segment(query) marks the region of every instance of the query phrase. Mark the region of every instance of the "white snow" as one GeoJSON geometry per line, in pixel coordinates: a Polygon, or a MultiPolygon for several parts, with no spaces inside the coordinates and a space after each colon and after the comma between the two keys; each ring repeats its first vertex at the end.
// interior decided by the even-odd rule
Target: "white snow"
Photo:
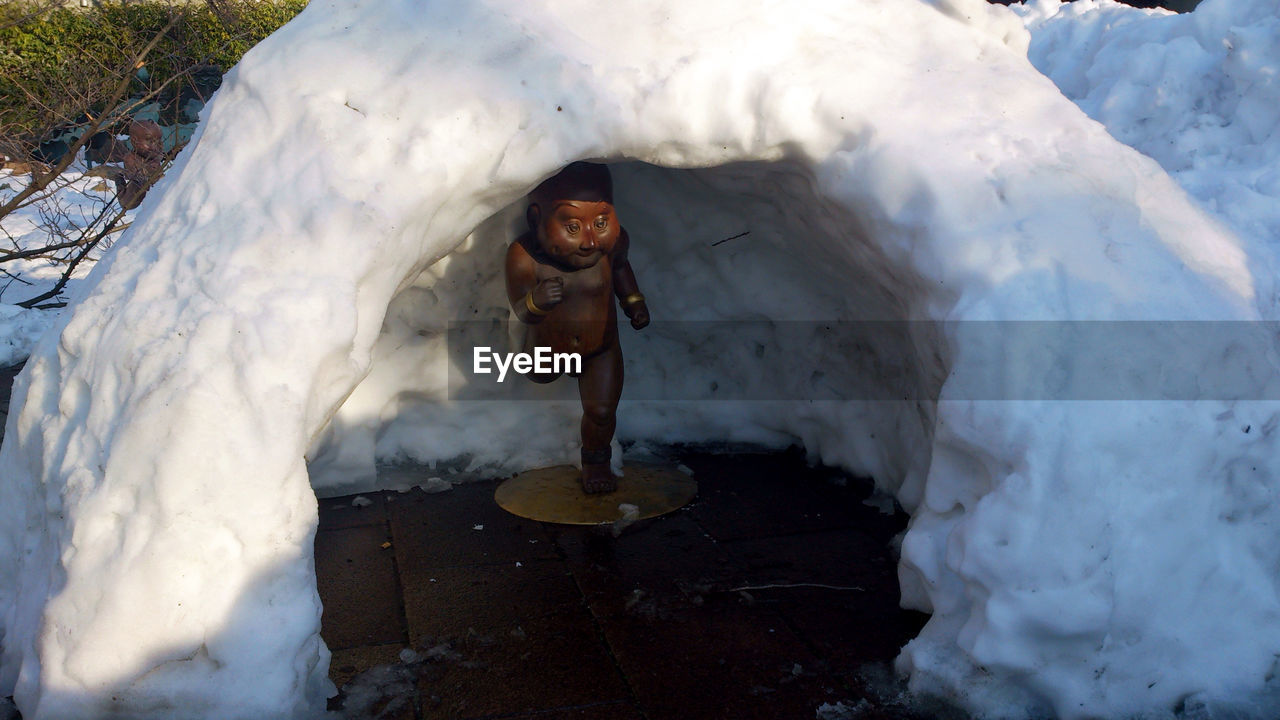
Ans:
{"type": "MultiPolygon", "coordinates": [[[[0,241],[4,251],[31,250],[78,236],[77,229],[90,225],[114,196],[110,180],[85,174],[86,168],[81,157],[72,164],[71,169],[45,191],[34,196],[31,203],[8,214],[0,225],[0,241]],[[66,236],[54,237],[52,227],[66,236]]],[[[11,260],[3,265],[4,274],[0,276],[0,367],[9,366],[26,359],[39,337],[55,324],[60,314],[46,309],[27,309],[16,304],[39,296],[53,288],[63,273],[65,267],[43,258],[11,260]]],[[[30,183],[30,175],[17,173],[9,169],[0,169],[0,203],[7,201],[30,183]]],[[[73,294],[105,247],[92,250],[88,260],[76,268],[65,292],[68,297],[73,294]]],[[[113,238],[109,237],[102,245],[109,246],[113,238]]],[[[45,302],[57,303],[56,297],[45,302]]]]}
{"type": "MultiPolygon", "coordinates": [[[[1276,489],[1273,439],[1277,419],[1275,403],[1252,402],[1164,404],[1060,403],[1024,408],[1063,441],[1038,447],[1020,442],[1016,464],[970,452],[982,443],[983,403],[963,425],[938,426],[928,491],[904,543],[903,585],[918,569],[935,616],[899,660],[914,689],[962,696],[969,707],[989,717],[1023,716],[1021,707],[1065,717],[1189,717],[1273,717],[1280,709],[1280,690],[1274,683],[1277,656],[1276,489]],[[931,479],[948,471],[990,480],[996,491],[964,504],[968,515],[956,523],[930,501],[929,492],[958,489],[931,479]],[[1016,685],[1026,699],[1018,704],[1008,691],[1016,685]]],[[[1155,159],[1208,210],[1231,227],[1246,253],[1259,315],[1269,321],[1280,317],[1275,278],[1280,240],[1280,188],[1268,183],[1280,154],[1279,20],[1273,0],[1207,0],[1191,15],[1139,10],[1106,0],[1034,0],[1015,9],[1032,31],[1030,59],[1117,138],[1155,159]]],[[[1223,358],[1203,363],[1191,380],[1211,380],[1223,358]]],[[[1275,332],[1265,332],[1260,347],[1273,348],[1275,332]]],[[[1256,359],[1274,369],[1274,349],[1256,359]]]]}
{"type": "Polygon", "coordinates": [[[1029,58],[1090,116],[1103,123],[1115,137],[1157,160],[1202,206],[1230,224],[1245,244],[1263,312],[1269,318],[1280,317],[1280,290],[1276,284],[1280,251],[1280,22],[1280,7],[1272,0],[1207,0],[1193,13],[1183,15],[1134,9],[1109,0],[1087,0],[1066,4],[1053,0],[1035,0],[1016,9],[1033,32],[1029,58]]]}
{"type": "MultiPolygon", "coordinates": [[[[1280,642],[1275,532],[1278,405],[1224,400],[1054,401],[1098,377],[1065,337],[992,348],[985,320],[1234,320],[1251,341],[1266,330],[1248,322],[1276,316],[1269,240],[1250,229],[1270,217],[1238,189],[1220,190],[1215,173],[1266,194],[1266,164],[1231,149],[1245,137],[1273,160],[1277,133],[1266,131],[1277,55],[1271,2],[1207,0],[1185,33],[1160,24],[1172,19],[1085,0],[1070,12],[1042,1],[1017,13],[974,0],[765,3],[621,1],[604,10],[571,0],[314,1],[296,20],[252,51],[227,79],[193,140],[18,377],[0,466],[0,696],[12,689],[25,719],[106,717],[299,717],[320,711],[329,688],[311,553],[316,521],[315,495],[373,490],[374,462],[410,457],[462,476],[563,461],[575,454],[577,405],[571,394],[549,402],[459,401],[450,323],[505,321],[500,258],[519,225],[525,191],[577,158],[613,162],[620,217],[634,238],[632,260],[656,322],[640,334],[623,328],[628,378],[618,435],[628,441],[802,442],[815,458],[876,477],[913,516],[900,566],[904,603],[934,615],[898,661],[917,691],[944,695],[985,717],[1116,716],[1264,702],[1280,642]],[[1187,36],[1209,48],[1215,31],[1250,51],[1195,60],[1239,85],[1172,84],[1187,36]],[[965,384],[1009,353],[996,379],[1036,400],[977,400],[965,384]],[[854,338],[824,335],[815,321],[921,321],[854,338]],[[1035,32],[1032,59],[1138,153],[1111,137],[1028,63],[1025,19],[1035,32]],[[1184,91],[1222,126],[1186,120],[1184,91]],[[1143,24],[1151,34],[1108,45],[1104,39],[1143,24]],[[1157,135],[1185,144],[1182,154],[1154,151],[1157,135]],[[713,382],[738,401],[703,400],[713,382]]],[[[1124,326],[1157,350],[1150,373],[1176,389],[1221,378],[1222,357],[1149,323],[1124,326]]],[[[1242,397],[1277,398],[1274,355],[1225,358],[1249,365],[1242,397]]]]}

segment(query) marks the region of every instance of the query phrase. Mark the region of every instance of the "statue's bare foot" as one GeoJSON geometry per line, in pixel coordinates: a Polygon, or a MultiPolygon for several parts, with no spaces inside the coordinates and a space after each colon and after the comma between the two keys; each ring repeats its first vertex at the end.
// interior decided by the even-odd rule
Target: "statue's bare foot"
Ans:
{"type": "Polygon", "coordinates": [[[580,480],[583,489],[586,494],[601,494],[613,492],[617,489],[616,480],[611,471],[609,462],[598,464],[583,464],[580,480]]]}

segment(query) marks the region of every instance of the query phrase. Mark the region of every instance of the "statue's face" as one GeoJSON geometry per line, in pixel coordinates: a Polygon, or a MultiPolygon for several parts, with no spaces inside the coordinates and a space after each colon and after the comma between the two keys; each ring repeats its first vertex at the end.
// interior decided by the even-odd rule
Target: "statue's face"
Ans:
{"type": "Polygon", "coordinates": [[[159,155],[162,151],[162,135],[158,125],[146,123],[135,122],[130,125],[130,141],[135,151],[141,155],[159,155]]]}
{"type": "Polygon", "coordinates": [[[577,268],[593,267],[604,256],[612,251],[620,232],[620,227],[612,204],[604,201],[558,200],[551,204],[550,211],[542,214],[538,229],[538,240],[543,251],[563,264],[577,268]]]}

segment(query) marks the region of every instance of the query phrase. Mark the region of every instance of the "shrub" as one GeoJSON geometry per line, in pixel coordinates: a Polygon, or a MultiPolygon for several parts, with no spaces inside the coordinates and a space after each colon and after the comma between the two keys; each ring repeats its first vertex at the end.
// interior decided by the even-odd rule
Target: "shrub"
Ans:
{"type": "Polygon", "coordinates": [[[210,91],[208,77],[216,79],[239,60],[247,50],[305,8],[306,0],[212,0],[207,4],[172,5],[162,2],[107,2],[87,9],[53,8],[22,21],[5,22],[0,14],[0,135],[12,145],[31,145],[114,108],[105,107],[114,91],[125,78],[130,84],[126,96],[139,97],[152,94],[174,118],[187,97],[203,98],[210,91]],[[154,48],[147,54],[142,73],[131,62],[148,43],[162,34],[154,48]]]}

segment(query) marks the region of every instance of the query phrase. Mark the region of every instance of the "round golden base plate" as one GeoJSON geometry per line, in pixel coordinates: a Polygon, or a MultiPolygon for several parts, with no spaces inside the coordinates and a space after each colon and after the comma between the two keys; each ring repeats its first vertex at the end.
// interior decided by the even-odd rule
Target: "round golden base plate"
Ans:
{"type": "Polygon", "coordinates": [[[622,518],[624,512],[619,506],[625,504],[637,506],[639,510],[638,519],[650,518],[676,510],[691,501],[697,494],[697,482],[674,468],[637,464],[624,467],[625,476],[617,478],[617,490],[611,493],[591,495],[584,493],[579,482],[579,469],[568,465],[542,468],[522,473],[503,482],[495,491],[495,500],[504,510],[521,517],[543,522],[577,525],[594,525],[613,522],[622,518]]]}

